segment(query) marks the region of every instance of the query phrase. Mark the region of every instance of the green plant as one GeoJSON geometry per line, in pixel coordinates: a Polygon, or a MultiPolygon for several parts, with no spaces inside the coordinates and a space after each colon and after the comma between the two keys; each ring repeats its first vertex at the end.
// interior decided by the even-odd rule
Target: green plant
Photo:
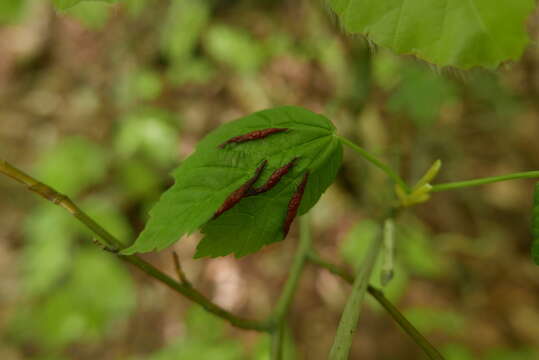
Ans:
{"type": "MultiPolygon", "coordinates": [[[[200,142],[195,153],[179,166],[174,175],[176,182],[163,196],[153,209],[146,228],[133,245],[125,246],[124,238],[113,236],[84,212],[67,197],[5,162],[0,163],[0,172],[28,186],[30,190],[63,207],[94,232],[102,246],[188,298],[240,328],[266,332],[272,335],[273,358],[281,358],[284,330],[288,311],[303,268],[309,262],[327,269],[353,284],[352,293],[344,312],[330,357],[335,360],[347,358],[365,294],[372,295],[433,360],[443,357],[389,302],[379,290],[369,284],[380,253],[390,259],[394,238],[400,235],[394,224],[405,209],[429,200],[433,193],[509,180],[539,177],[539,170],[452,183],[432,184],[441,167],[441,161],[436,161],[412,187],[388,164],[348,139],[337,135],[331,120],[298,107],[280,107],[255,113],[217,129],[200,142]],[[290,276],[272,315],[264,321],[256,321],[235,316],[209,301],[188,282],[177,261],[178,281],[171,278],[134,254],[167,248],[185,234],[201,229],[205,236],[199,245],[196,257],[221,256],[233,253],[239,257],[257,251],[265,245],[285,238],[296,215],[302,216],[300,243],[290,271],[290,276]],[[325,261],[313,251],[307,214],[334,180],[340,167],[343,146],[347,146],[368,162],[385,173],[394,187],[394,201],[386,207],[387,215],[375,222],[378,228],[364,262],[354,278],[342,269],[325,261]]],[[[507,43],[505,32],[500,35],[500,16],[493,16],[494,31],[477,20],[472,25],[483,28],[480,36],[468,45],[473,51],[460,44],[452,50],[452,37],[445,34],[435,51],[423,36],[411,37],[413,22],[404,24],[399,38],[399,18],[388,25],[381,20],[380,12],[396,9],[380,9],[373,5],[373,27],[365,26],[364,19],[355,19],[354,5],[361,2],[332,1],[331,5],[342,19],[346,30],[369,33],[374,41],[400,52],[411,52],[437,64],[467,67],[478,65],[493,66],[506,59],[517,57],[522,49],[525,36],[520,30],[512,43],[507,43]],[[477,41],[494,38],[504,45],[496,52],[491,40],[486,42],[487,51],[481,52],[477,41]],[[392,37],[378,36],[384,25],[395,30],[392,37]],[[439,48],[449,49],[446,55],[439,48]]],[[[118,144],[127,155],[142,149],[151,154],[152,146],[144,137],[146,121],[140,120],[131,128],[126,126],[118,144]]],[[[241,59],[248,62],[233,63],[220,46],[219,32],[210,32],[209,46],[213,56],[238,69],[258,67],[261,61],[258,57],[241,59]]],[[[521,28],[524,16],[531,11],[531,2],[523,2],[505,19],[521,28]]],[[[539,236],[537,232],[539,203],[537,188],[534,210],[534,234],[533,257],[539,264],[539,236]]],[[[86,186],[73,177],[64,177],[65,185],[59,184],[61,192],[72,193],[86,186]]],[[[225,28],[226,40],[250,49],[249,40],[225,28]]],[[[417,116],[420,121],[439,111],[440,103],[435,98],[433,108],[417,116]]],[[[405,97],[393,102],[394,111],[400,111],[413,101],[405,97]]],[[[421,263],[418,270],[431,275],[434,265],[421,263]]],[[[424,251],[420,244],[406,253],[411,258],[424,251]]],[[[393,268],[390,262],[382,267],[388,282],[393,268]]],[[[446,87],[426,79],[420,83],[427,87],[446,87]]],[[[178,61],[185,61],[182,48],[173,52],[178,61]]],[[[167,152],[157,152],[156,158],[168,163],[167,152]]],[[[103,175],[93,173],[81,178],[90,183],[96,181],[90,177],[103,175]]],[[[160,89],[155,89],[139,96],[152,98],[160,89]]],[[[428,25],[433,27],[441,19],[433,15],[428,25]]],[[[62,7],[74,6],[74,2],[57,2],[62,7]]],[[[469,29],[464,29],[464,39],[471,37],[469,29]]],[[[78,144],[68,154],[76,157],[78,144]]],[[[405,11],[404,2],[400,2],[400,12],[405,11]]],[[[170,131],[170,127],[161,124],[159,128],[170,131]]],[[[422,8],[416,5],[413,12],[421,12],[422,8]]],[[[187,41],[185,47],[192,47],[191,40],[187,41]]],[[[103,157],[96,150],[94,158],[103,157]]],[[[55,173],[49,177],[63,179],[55,173]]],[[[65,162],[78,162],[68,157],[65,162]]]]}

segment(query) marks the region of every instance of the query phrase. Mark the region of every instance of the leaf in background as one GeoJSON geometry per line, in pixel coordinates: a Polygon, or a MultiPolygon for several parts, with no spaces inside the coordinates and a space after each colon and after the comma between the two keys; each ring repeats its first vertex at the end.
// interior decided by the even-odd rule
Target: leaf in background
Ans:
{"type": "Polygon", "coordinates": [[[476,358],[470,349],[468,349],[465,345],[459,344],[453,343],[455,344],[450,344],[443,346],[442,351],[445,360],[472,360],[476,359],[476,358]]]}
{"type": "Polygon", "coordinates": [[[507,119],[515,117],[526,109],[526,105],[512,88],[503,82],[499,73],[487,71],[482,71],[479,69],[470,73],[470,79],[467,83],[469,86],[470,95],[477,99],[482,106],[481,110],[476,114],[485,120],[483,121],[488,124],[488,128],[492,130],[493,115],[500,119],[500,123],[507,124],[507,119]]]}
{"type": "Polygon", "coordinates": [[[50,350],[58,349],[69,344],[75,343],[100,341],[105,335],[110,335],[112,330],[118,331],[117,325],[126,319],[133,309],[135,304],[135,293],[133,283],[128,273],[120,263],[111,256],[104,256],[102,251],[93,248],[79,251],[73,260],[74,266],[64,284],[48,296],[40,299],[40,306],[21,306],[12,324],[11,329],[14,337],[21,341],[39,344],[42,348],[50,350]]]}
{"type": "Polygon", "coordinates": [[[46,204],[34,210],[26,219],[24,225],[25,243],[21,265],[23,274],[23,287],[28,295],[42,294],[51,288],[69,269],[71,262],[71,245],[76,229],[72,217],[63,209],[46,204]]]}
{"type": "Polygon", "coordinates": [[[140,71],[133,76],[133,84],[135,95],[139,98],[143,100],[153,100],[157,98],[160,94],[163,86],[160,77],[158,73],[149,69],[140,71]]]}
{"type": "Polygon", "coordinates": [[[140,15],[147,7],[150,4],[151,0],[123,0],[128,11],[131,16],[136,17],[140,15]]]}
{"type": "MultiPolygon", "coordinates": [[[[260,336],[260,339],[254,348],[252,357],[249,359],[256,360],[271,360],[271,336],[264,334],[260,336]]],[[[289,328],[286,328],[285,330],[283,346],[282,353],[282,360],[293,360],[298,359],[296,345],[294,342],[293,336],[289,328]]]]}
{"type": "Polygon", "coordinates": [[[70,137],[62,141],[40,158],[37,164],[36,173],[37,177],[43,182],[47,184],[51,184],[55,189],[70,196],[75,196],[81,191],[89,186],[95,185],[104,179],[107,170],[108,162],[107,156],[104,149],[86,139],[78,137],[70,137]]]}
{"type": "Polygon", "coordinates": [[[92,30],[98,30],[104,27],[108,21],[110,14],[111,6],[110,1],[100,0],[92,0],[88,1],[81,1],[74,5],[64,9],[63,12],[71,17],[76,19],[83,25],[92,30]]]}
{"type": "Polygon", "coordinates": [[[199,306],[194,306],[189,309],[185,322],[187,335],[181,338],[176,342],[166,347],[151,355],[143,358],[146,360],[212,360],[216,359],[223,360],[232,360],[243,359],[245,355],[241,344],[237,339],[231,338],[227,338],[224,334],[224,324],[222,320],[210,314],[199,306]]]}
{"type": "Polygon", "coordinates": [[[176,0],[171,2],[167,14],[161,34],[161,48],[165,55],[174,63],[181,64],[190,59],[204,29],[209,21],[210,9],[208,1],[204,0],[176,0]]]}
{"type": "Polygon", "coordinates": [[[163,89],[163,80],[159,72],[151,68],[141,68],[131,67],[127,65],[120,71],[120,75],[115,84],[115,92],[117,104],[127,111],[132,109],[142,102],[155,100],[159,97],[163,89]]]}
{"type": "Polygon", "coordinates": [[[526,360],[535,359],[539,358],[539,351],[535,349],[531,348],[515,349],[496,348],[490,350],[484,359],[487,360],[526,360]]]}
{"type": "Polygon", "coordinates": [[[223,256],[234,252],[238,256],[249,254],[272,242],[284,239],[284,226],[287,216],[289,203],[308,171],[308,179],[297,215],[305,214],[318,200],[322,194],[333,182],[341,163],[342,149],[333,125],[327,118],[298,107],[286,106],[258,112],[221,126],[200,142],[194,154],[187,159],[174,171],[175,185],[165,192],[151,212],[151,217],[145,229],[132,247],[124,250],[125,254],[161,250],[202,226],[205,236],[199,245],[196,256],[223,256]],[[253,187],[257,188],[266,183],[275,171],[291,163],[295,159],[295,163],[273,188],[266,192],[243,198],[234,207],[213,220],[214,215],[230,196],[246,185],[265,160],[267,164],[253,187]],[[288,129],[262,139],[220,146],[232,138],[255,131],[274,128],[288,129]]]}
{"type": "MultiPolygon", "coordinates": [[[[117,208],[114,205],[109,197],[104,196],[100,197],[93,197],[85,200],[81,206],[89,216],[124,244],[131,244],[133,240],[133,236],[132,229],[126,216],[117,208]]],[[[81,233],[91,238],[97,236],[85,226],[79,223],[77,223],[78,228],[81,233]]]]}
{"type": "Polygon", "coordinates": [[[128,159],[119,164],[118,173],[118,182],[121,187],[122,191],[128,199],[133,200],[157,197],[159,188],[162,181],[155,169],[143,162],[136,159],[128,159]]]}
{"type": "MultiPolygon", "coordinates": [[[[361,264],[361,260],[367,251],[371,242],[375,240],[380,230],[380,226],[373,220],[368,219],[362,221],[351,229],[342,242],[340,246],[340,252],[346,262],[353,266],[356,272],[361,264]]],[[[392,301],[397,301],[403,296],[408,283],[408,275],[406,270],[399,262],[400,255],[397,251],[395,264],[394,277],[388,285],[384,287],[381,283],[380,273],[382,269],[382,264],[383,260],[381,256],[375,265],[372,276],[370,280],[370,284],[379,288],[383,288],[385,296],[392,301]]],[[[381,309],[378,303],[371,298],[367,298],[367,303],[376,309],[381,309]]],[[[396,234],[396,242],[400,242],[399,234],[396,234]]]]}
{"type": "Polygon", "coordinates": [[[2,0],[0,3],[0,24],[8,23],[13,23],[17,22],[20,18],[27,4],[26,0],[2,0]]]}
{"type": "Polygon", "coordinates": [[[456,90],[451,82],[446,78],[419,64],[409,63],[400,70],[401,81],[399,86],[392,94],[388,102],[388,109],[395,113],[404,113],[409,116],[414,123],[419,127],[432,125],[439,119],[442,107],[455,101],[456,90]]]}
{"type": "Polygon", "coordinates": [[[265,59],[265,50],[263,46],[248,33],[244,30],[229,26],[223,25],[215,25],[208,30],[205,40],[206,48],[210,55],[218,61],[230,66],[241,73],[250,73],[259,69],[265,59]]]}
{"type": "Polygon", "coordinates": [[[446,268],[446,264],[438,251],[433,245],[432,238],[428,236],[425,230],[420,222],[416,220],[403,224],[397,225],[396,232],[398,238],[397,243],[397,255],[402,261],[410,272],[416,275],[429,278],[438,278],[443,274],[446,268]]]}
{"type": "Polygon", "coordinates": [[[376,44],[387,47],[400,54],[411,54],[440,66],[454,66],[464,68],[476,66],[496,67],[503,61],[519,59],[529,40],[525,28],[525,21],[534,9],[535,0],[507,1],[475,0],[456,0],[452,1],[442,0],[425,1],[421,0],[397,0],[389,1],[367,0],[329,0],[330,6],[337,14],[343,27],[347,32],[364,34],[376,44]]]}
{"type": "Polygon", "coordinates": [[[466,319],[460,314],[451,310],[422,307],[408,309],[404,312],[404,316],[422,333],[429,333],[438,330],[442,331],[443,333],[455,335],[462,333],[466,326],[466,319]]]}
{"type": "Polygon", "coordinates": [[[385,90],[390,90],[398,84],[400,80],[401,71],[404,61],[389,51],[384,49],[379,50],[373,55],[372,67],[373,77],[376,84],[385,90]]]}
{"type": "Polygon", "coordinates": [[[534,201],[533,207],[532,224],[532,232],[534,240],[532,246],[532,257],[535,263],[539,266],[539,182],[535,184],[534,201]]]}
{"type": "Polygon", "coordinates": [[[119,1],[121,0],[52,0],[53,3],[58,10],[65,10],[70,8],[80,3],[91,1],[89,2],[97,2],[114,3],[119,1]]]}
{"type": "Polygon", "coordinates": [[[60,10],[64,10],[77,4],[84,0],[52,0],[52,1],[56,8],[60,10]]]}
{"type": "Polygon", "coordinates": [[[198,360],[232,360],[245,359],[242,345],[236,341],[232,340],[221,340],[218,342],[210,342],[195,338],[190,338],[186,340],[181,340],[160,350],[154,354],[140,358],[134,358],[137,360],[198,360]]]}
{"type": "Polygon", "coordinates": [[[168,166],[177,159],[178,136],[179,132],[175,125],[175,119],[170,113],[156,108],[149,108],[134,112],[123,118],[115,138],[115,147],[118,154],[126,158],[141,155],[160,166],[168,166]]]}
{"type": "Polygon", "coordinates": [[[187,83],[204,84],[211,80],[215,73],[215,69],[212,63],[206,59],[201,57],[199,58],[195,58],[180,65],[175,64],[169,69],[168,76],[170,80],[174,85],[179,86],[187,83]]]}

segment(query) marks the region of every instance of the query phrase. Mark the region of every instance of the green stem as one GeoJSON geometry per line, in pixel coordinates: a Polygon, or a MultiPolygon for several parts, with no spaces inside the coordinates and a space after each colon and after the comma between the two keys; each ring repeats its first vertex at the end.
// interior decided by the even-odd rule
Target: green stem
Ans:
{"type": "MultiPolygon", "coordinates": [[[[40,182],[6,162],[0,160],[0,173],[5,175],[27,186],[28,189],[59,206],[63,207],[83,224],[100,237],[103,245],[112,251],[116,251],[122,248],[122,243],[92,219],[71,200],[66,196],[57,192],[56,190],[40,182]]],[[[197,303],[209,312],[226,320],[231,324],[239,328],[264,332],[270,332],[270,325],[256,321],[239,317],[214,304],[198,291],[188,284],[181,284],[159,270],[152,265],[136,255],[126,256],[117,254],[118,257],[135,266],[153,278],[166,285],[173,290],[191,300],[197,303]]]]}
{"type": "Polygon", "coordinates": [[[382,242],[381,239],[375,239],[370,248],[352,286],[352,290],[342,314],[341,318],[330,354],[329,360],[347,360],[358,324],[361,312],[362,305],[367,291],[369,281],[375,264],[381,249],[382,242]]]}
{"type": "Polygon", "coordinates": [[[398,174],[387,165],[378,159],[377,157],[348,139],[340,136],[337,136],[340,141],[358,153],[362,157],[369,162],[383,171],[397,184],[407,192],[410,192],[410,188],[398,174]]]}
{"type": "Polygon", "coordinates": [[[257,321],[243,318],[235,315],[215,304],[209,300],[197,290],[189,285],[181,284],[159,270],[149,263],[137,256],[132,255],[128,256],[124,256],[118,255],[127,262],[132,264],[137,267],[151,277],[166,285],[170,288],[203,307],[207,311],[227,321],[232,325],[239,328],[249,330],[253,330],[261,332],[269,332],[270,328],[269,324],[265,324],[257,321]]]}
{"type": "Polygon", "coordinates": [[[432,186],[431,192],[437,192],[462,188],[476,186],[498,182],[518,179],[539,178],[539,171],[531,171],[527,172],[514,173],[505,175],[489,177],[471,180],[466,181],[454,182],[439,184],[432,186]]]}
{"type": "Polygon", "coordinates": [[[311,238],[309,226],[309,220],[308,215],[305,215],[300,218],[300,226],[301,232],[299,245],[294,258],[289,275],[273,314],[274,323],[279,323],[286,316],[298,285],[301,274],[311,247],[311,238]]]}
{"type": "Polygon", "coordinates": [[[286,321],[283,319],[280,324],[277,325],[277,328],[275,328],[271,335],[271,342],[270,347],[271,360],[282,360],[284,355],[284,339],[285,335],[286,321]]]}
{"type": "MultiPolygon", "coordinates": [[[[414,342],[418,345],[431,360],[443,360],[443,357],[434,347],[400,312],[385,296],[382,291],[370,285],[367,288],[368,293],[382,306],[405,333],[409,335],[414,342]]],[[[308,258],[310,262],[327,270],[335,275],[340,277],[350,284],[354,284],[354,277],[345,269],[334,264],[327,262],[321,258],[316,253],[310,252],[308,258]]]]}
{"type": "Polygon", "coordinates": [[[284,327],[283,324],[290,307],[299,282],[300,277],[305,265],[309,253],[311,248],[311,238],[309,222],[309,216],[305,215],[300,218],[300,241],[291,268],[289,275],[274,311],[270,322],[273,324],[272,344],[271,359],[276,360],[281,359],[282,351],[283,336],[282,331],[284,327]]]}

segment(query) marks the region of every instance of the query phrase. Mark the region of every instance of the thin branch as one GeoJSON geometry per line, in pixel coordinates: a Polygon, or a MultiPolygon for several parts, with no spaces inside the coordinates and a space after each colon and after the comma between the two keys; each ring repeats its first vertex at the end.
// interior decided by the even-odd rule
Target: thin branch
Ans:
{"type": "Polygon", "coordinates": [[[483,185],[498,182],[520,179],[539,178],[539,171],[531,171],[527,172],[514,173],[505,175],[482,178],[464,181],[456,182],[445,183],[441,184],[433,185],[430,191],[433,192],[437,192],[462,188],[483,185]]]}
{"type": "Polygon", "coordinates": [[[300,218],[300,241],[291,268],[289,275],[271,318],[271,322],[274,327],[274,332],[272,335],[272,360],[277,360],[281,359],[282,349],[282,331],[286,316],[288,312],[297,288],[302,271],[304,269],[308,254],[311,248],[311,237],[309,225],[309,218],[307,214],[300,218]]]}
{"type": "Polygon", "coordinates": [[[348,299],[341,317],[333,345],[330,352],[329,359],[334,360],[344,360],[348,359],[354,336],[357,329],[362,307],[369,282],[373,269],[382,247],[382,242],[380,238],[376,238],[370,246],[369,250],[366,255],[363,263],[352,285],[352,290],[348,299]]]}
{"type": "MultiPolygon", "coordinates": [[[[431,360],[443,360],[443,357],[434,347],[413,325],[410,321],[406,319],[402,313],[387,299],[382,291],[370,285],[367,288],[368,293],[382,306],[405,333],[409,335],[412,339],[424,352],[431,360]]],[[[351,285],[354,281],[354,277],[344,268],[328,262],[322,259],[318,254],[311,252],[308,256],[308,260],[312,263],[327,270],[337,276],[341,278],[351,285]]]]}
{"type": "Polygon", "coordinates": [[[191,286],[191,285],[184,272],[181,265],[179,257],[176,251],[173,251],[172,254],[176,273],[178,277],[178,278],[182,284],[187,286],[191,286]]]}
{"type": "Polygon", "coordinates": [[[342,143],[346,145],[358,153],[362,157],[369,162],[383,171],[397,184],[404,190],[407,192],[410,192],[410,188],[400,176],[392,169],[387,165],[380,160],[374,155],[369,152],[348,139],[340,136],[337,137],[342,143]]]}
{"type": "Polygon", "coordinates": [[[270,346],[271,346],[270,350],[271,360],[282,360],[284,355],[284,343],[286,324],[286,319],[283,319],[279,325],[278,323],[271,336],[271,341],[270,346]]]}
{"type": "Polygon", "coordinates": [[[300,218],[300,226],[301,232],[299,245],[295,255],[287,281],[284,287],[273,314],[273,317],[276,322],[280,322],[286,315],[292,301],[303,269],[309,252],[311,248],[311,237],[309,227],[309,222],[308,215],[305,215],[300,218]]]}
{"type": "MultiPolygon", "coordinates": [[[[102,239],[102,244],[105,248],[116,252],[122,248],[122,243],[93,220],[65,195],[61,194],[52,188],[38,181],[15,167],[4,161],[0,160],[0,174],[3,174],[27,186],[29,190],[65,209],[102,239]]],[[[198,291],[191,287],[176,281],[153,266],[138,256],[132,255],[127,256],[116,253],[116,255],[125,261],[135,266],[153,278],[166,285],[173,290],[191,300],[197,303],[209,312],[226,320],[232,325],[239,328],[264,332],[270,332],[271,328],[268,324],[252,320],[239,317],[233,314],[213,303],[198,291]]]]}

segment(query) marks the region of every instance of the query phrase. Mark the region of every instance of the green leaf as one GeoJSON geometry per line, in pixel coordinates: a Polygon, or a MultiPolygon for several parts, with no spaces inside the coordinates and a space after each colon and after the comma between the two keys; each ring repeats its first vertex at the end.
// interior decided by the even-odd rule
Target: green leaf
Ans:
{"type": "Polygon", "coordinates": [[[454,66],[462,68],[477,66],[496,67],[503,61],[519,59],[529,40],[525,28],[525,19],[534,11],[535,0],[506,1],[476,0],[434,0],[430,1],[416,0],[393,0],[389,1],[367,0],[329,0],[330,6],[337,14],[344,29],[350,33],[363,34],[377,44],[388,48],[400,54],[411,54],[440,66],[454,66]]]}
{"type": "Polygon", "coordinates": [[[532,226],[532,232],[534,240],[532,246],[532,256],[535,263],[539,266],[539,182],[535,184],[534,201],[533,207],[532,226]]]}
{"type": "Polygon", "coordinates": [[[213,132],[200,142],[196,150],[174,173],[175,185],[166,192],[152,210],[149,222],[133,246],[125,250],[124,254],[164,249],[186,234],[190,233],[203,226],[202,230],[206,235],[199,245],[196,256],[222,256],[232,253],[242,256],[256,251],[265,245],[283,239],[289,203],[308,171],[309,176],[297,215],[302,215],[315,205],[322,194],[333,182],[341,163],[342,148],[335,134],[335,128],[327,118],[298,107],[286,106],[258,112],[222,126],[213,132]],[[295,158],[295,164],[270,191],[252,196],[244,197],[232,208],[213,220],[214,215],[230,196],[252,179],[257,169],[267,160],[267,164],[252,187],[257,188],[266,183],[274,171],[292,162],[295,158]],[[220,145],[237,136],[260,130],[273,128],[288,129],[264,138],[240,143],[231,143],[221,148],[220,145]]]}

